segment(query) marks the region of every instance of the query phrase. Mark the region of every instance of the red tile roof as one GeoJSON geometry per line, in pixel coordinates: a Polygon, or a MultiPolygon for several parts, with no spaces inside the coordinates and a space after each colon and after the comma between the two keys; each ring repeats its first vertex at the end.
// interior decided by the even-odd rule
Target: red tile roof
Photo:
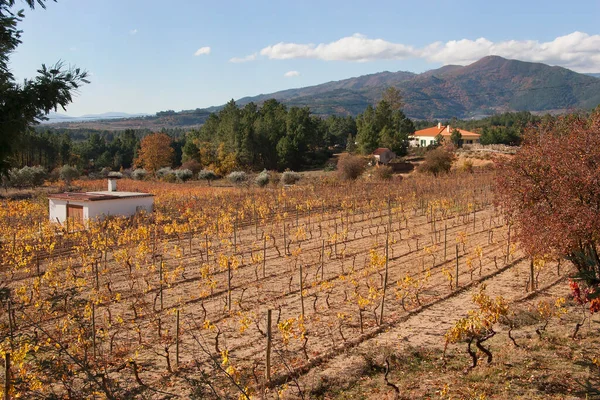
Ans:
{"type": "Polygon", "coordinates": [[[413,133],[412,136],[417,137],[436,137],[439,133],[444,137],[450,138],[452,130],[456,129],[461,133],[463,139],[476,139],[480,138],[480,135],[476,133],[457,128],[450,127],[450,132],[447,131],[446,126],[442,126],[439,128],[436,126],[420,130],[413,133]]]}
{"type": "Polygon", "coordinates": [[[389,148],[378,148],[374,151],[373,151],[372,155],[380,155],[386,152],[391,151],[389,148]]]}

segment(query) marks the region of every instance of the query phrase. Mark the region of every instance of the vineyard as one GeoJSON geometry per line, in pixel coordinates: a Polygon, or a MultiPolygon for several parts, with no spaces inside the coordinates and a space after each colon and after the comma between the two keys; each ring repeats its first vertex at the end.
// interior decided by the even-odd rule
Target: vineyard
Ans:
{"type": "MultiPolygon", "coordinates": [[[[402,326],[403,322],[433,306],[445,304],[481,282],[510,299],[552,282],[561,274],[560,266],[547,260],[530,260],[518,251],[505,217],[493,203],[491,173],[457,174],[441,178],[409,178],[400,182],[312,183],[282,188],[217,188],[129,181],[121,181],[121,189],[149,191],[156,195],[155,212],[127,219],[111,218],[82,227],[72,223],[68,229],[48,222],[47,203],[42,200],[8,201],[0,206],[1,318],[2,352],[8,362],[3,372],[4,390],[25,398],[242,398],[276,397],[285,386],[291,394],[298,377],[385,332],[402,326]]],[[[448,306],[444,314],[450,323],[465,314],[448,306]]],[[[103,187],[104,181],[77,182],[88,190],[103,187]]]]}

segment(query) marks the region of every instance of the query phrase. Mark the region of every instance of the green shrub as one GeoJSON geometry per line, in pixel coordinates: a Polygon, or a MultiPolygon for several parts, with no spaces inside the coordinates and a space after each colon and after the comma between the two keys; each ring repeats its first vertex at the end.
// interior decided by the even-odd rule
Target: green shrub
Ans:
{"type": "Polygon", "coordinates": [[[292,171],[286,171],[282,173],[281,178],[281,183],[285,185],[292,185],[296,183],[301,179],[301,175],[299,173],[292,171]]]}
{"type": "Polygon", "coordinates": [[[191,170],[187,169],[179,169],[174,171],[176,177],[178,181],[184,182],[192,178],[194,175],[191,170]]]}
{"type": "Polygon", "coordinates": [[[247,181],[248,177],[246,173],[242,171],[232,171],[227,177],[228,180],[232,183],[237,184],[241,184],[247,181]]]}
{"type": "Polygon", "coordinates": [[[64,181],[67,186],[70,186],[71,182],[73,179],[77,179],[80,175],[79,171],[74,167],[69,165],[65,165],[61,168],[60,173],[60,178],[64,181]]]}
{"type": "Polygon", "coordinates": [[[172,179],[168,177],[172,174],[174,179],[175,177],[175,173],[172,169],[171,167],[164,167],[159,169],[155,172],[156,176],[156,177],[162,180],[167,180],[172,179]]]}
{"type": "Polygon", "coordinates": [[[269,175],[267,170],[265,169],[259,174],[257,176],[255,180],[256,185],[260,187],[265,187],[269,182],[269,175]]]}
{"type": "Polygon", "coordinates": [[[335,171],[336,169],[336,168],[335,164],[331,163],[327,163],[324,168],[323,171],[326,172],[335,171]]]}
{"type": "Polygon", "coordinates": [[[198,179],[202,180],[206,180],[210,187],[211,181],[218,179],[217,178],[217,176],[215,172],[211,170],[203,169],[198,174],[198,179]]]}
{"type": "Polygon", "coordinates": [[[116,171],[110,171],[112,172],[108,172],[107,177],[110,178],[116,178],[118,179],[123,178],[123,173],[116,171]]]}
{"type": "Polygon", "coordinates": [[[137,169],[136,169],[131,173],[131,177],[135,180],[144,180],[148,174],[146,170],[141,168],[137,169]]]}

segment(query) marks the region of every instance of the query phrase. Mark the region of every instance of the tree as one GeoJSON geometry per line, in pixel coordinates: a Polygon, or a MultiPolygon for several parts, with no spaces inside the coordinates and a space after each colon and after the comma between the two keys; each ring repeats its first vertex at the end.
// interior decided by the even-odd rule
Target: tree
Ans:
{"type": "Polygon", "coordinates": [[[436,145],[439,146],[443,144],[445,140],[442,134],[438,134],[435,138],[436,145]]]}
{"type": "Polygon", "coordinates": [[[357,149],[357,148],[354,136],[351,134],[349,134],[346,143],[346,151],[351,154],[355,152],[357,149]]]}
{"type": "Polygon", "coordinates": [[[357,134],[356,139],[358,143],[359,151],[363,154],[369,154],[377,148],[379,144],[379,132],[377,129],[375,122],[375,111],[373,107],[369,105],[363,114],[360,114],[357,118],[357,134]]]}
{"type": "Polygon", "coordinates": [[[141,141],[140,148],[136,162],[136,165],[141,166],[149,172],[154,172],[163,167],[171,166],[173,161],[174,150],[171,146],[172,140],[169,136],[163,133],[156,133],[144,137],[141,141]]]}
{"type": "MultiPolygon", "coordinates": [[[[24,134],[29,126],[35,124],[44,119],[44,115],[60,106],[64,109],[72,101],[72,97],[81,84],[88,83],[87,72],[75,67],[65,69],[63,63],[59,62],[49,68],[43,64],[34,79],[26,79],[23,83],[17,84],[9,67],[10,54],[21,44],[21,32],[17,27],[24,17],[24,10],[16,11],[12,9],[16,0],[0,0],[0,125],[2,133],[0,137],[0,172],[6,172],[16,142],[20,135],[24,134]]],[[[36,4],[44,8],[46,0],[25,0],[26,4],[33,10],[36,4]]]]}
{"type": "Polygon", "coordinates": [[[461,147],[462,145],[462,135],[458,129],[454,128],[451,133],[450,140],[456,147],[461,147]]]}
{"type": "Polygon", "coordinates": [[[388,87],[383,93],[382,100],[386,102],[390,106],[391,110],[395,111],[399,111],[403,108],[404,104],[402,96],[400,92],[397,88],[393,87],[388,87]]]}
{"type": "Polygon", "coordinates": [[[525,251],[532,257],[552,256],[565,258],[573,262],[587,283],[597,288],[600,281],[600,259],[599,255],[600,235],[600,126],[600,109],[596,109],[589,118],[578,115],[570,115],[557,118],[549,118],[526,132],[523,145],[513,158],[499,163],[499,178],[497,182],[497,198],[516,230],[516,237],[525,251]]]}
{"type": "Polygon", "coordinates": [[[74,167],[68,165],[64,165],[60,170],[60,178],[64,181],[67,186],[71,186],[70,185],[73,179],[75,179],[79,177],[79,171],[74,167]]]}
{"type": "Polygon", "coordinates": [[[414,126],[411,120],[405,116],[403,112],[399,110],[392,112],[391,119],[391,124],[383,127],[380,133],[380,146],[389,148],[398,155],[402,156],[407,153],[409,142],[409,137],[415,130],[414,126]]]}

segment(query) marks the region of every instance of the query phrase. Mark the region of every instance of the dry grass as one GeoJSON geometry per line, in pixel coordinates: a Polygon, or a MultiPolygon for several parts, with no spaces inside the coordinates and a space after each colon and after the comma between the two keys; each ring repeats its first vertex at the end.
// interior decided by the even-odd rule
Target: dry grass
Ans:
{"type": "MultiPolygon", "coordinates": [[[[398,387],[401,399],[429,398],[448,399],[557,399],[598,398],[600,386],[600,367],[593,362],[600,352],[600,344],[597,339],[600,332],[597,319],[587,324],[578,339],[571,338],[575,324],[581,317],[581,311],[574,303],[569,305],[569,313],[558,319],[553,320],[540,335],[535,330],[544,324],[532,308],[533,300],[530,304],[520,304],[514,308],[519,327],[512,332],[519,347],[515,347],[507,337],[507,327],[501,327],[501,331],[487,344],[494,356],[493,362],[487,366],[481,357],[480,365],[472,370],[468,369],[470,358],[465,350],[465,344],[449,347],[444,361],[442,348],[405,346],[400,342],[393,349],[379,348],[368,354],[361,354],[361,362],[357,363],[355,355],[349,361],[362,368],[354,368],[354,374],[339,374],[343,378],[322,381],[314,387],[308,397],[328,399],[395,399],[394,389],[386,384],[384,377],[386,357],[390,363],[389,381],[398,387]]],[[[554,290],[565,291],[566,284],[562,282],[554,290]]]]}

